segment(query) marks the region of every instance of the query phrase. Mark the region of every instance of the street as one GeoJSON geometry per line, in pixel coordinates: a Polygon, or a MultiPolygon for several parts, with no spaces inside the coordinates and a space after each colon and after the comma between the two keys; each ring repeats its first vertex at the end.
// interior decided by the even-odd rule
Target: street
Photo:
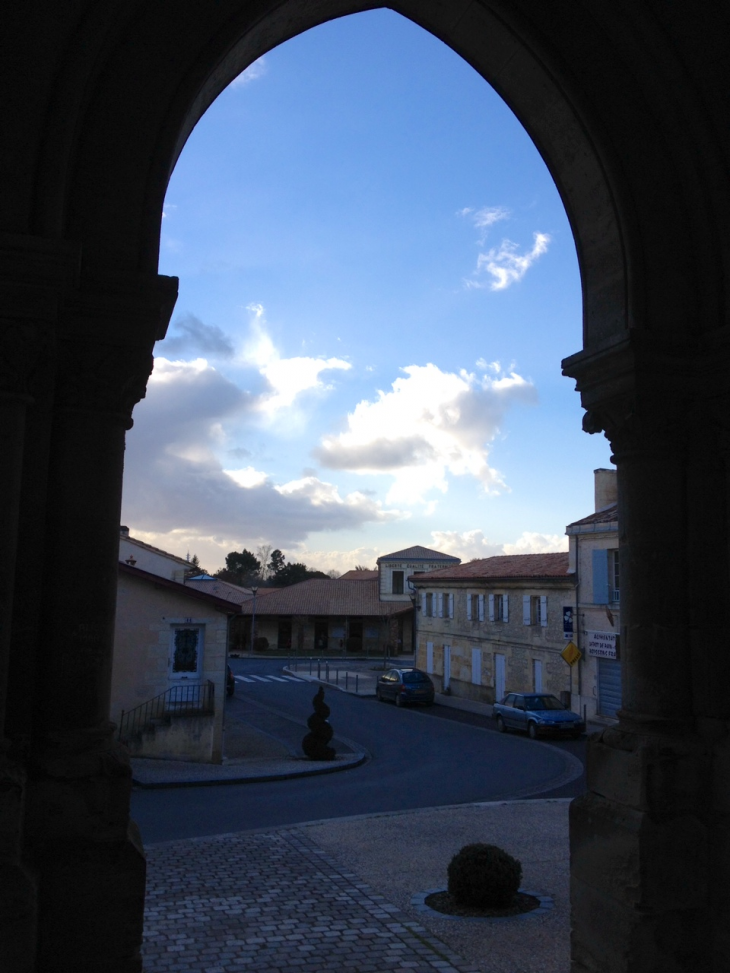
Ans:
{"type": "MultiPolygon", "coordinates": [[[[499,735],[488,718],[438,705],[427,708],[398,708],[370,697],[357,697],[326,688],[326,698],[336,739],[368,750],[371,760],[354,770],[314,777],[236,785],[134,791],[131,810],[146,843],[274,827],[329,818],[515,798],[572,796],[583,791],[582,765],[585,741],[531,741],[521,735],[499,735]]],[[[226,702],[232,715],[247,718],[265,730],[267,716],[284,715],[300,725],[289,726],[290,744],[304,736],[316,684],[282,679],[282,660],[232,659],[233,673],[250,681],[237,680],[235,696],[226,702]]]]}

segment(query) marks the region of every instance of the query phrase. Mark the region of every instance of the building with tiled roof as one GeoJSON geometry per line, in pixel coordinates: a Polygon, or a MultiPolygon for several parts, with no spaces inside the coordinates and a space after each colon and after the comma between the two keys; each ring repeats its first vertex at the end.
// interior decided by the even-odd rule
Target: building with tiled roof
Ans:
{"type": "MultiPolygon", "coordinates": [[[[270,591],[263,599],[260,588],[255,602],[251,599],[240,606],[240,615],[250,621],[250,629],[255,626],[252,639],[266,639],[268,649],[303,652],[307,654],[342,651],[380,653],[388,646],[390,651],[411,651],[410,620],[413,610],[410,601],[406,604],[382,601],[379,596],[379,581],[377,577],[368,579],[312,579],[280,589],[270,591]]],[[[266,648],[259,643],[258,648],[266,648]]]]}
{"type": "Polygon", "coordinates": [[[377,569],[371,570],[366,569],[364,570],[359,570],[353,569],[346,572],[340,576],[339,580],[370,580],[378,577],[379,573],[377,569]]]}
{"type": "Polygon", "coordinates": [[[377,560],[379,583],[379,597],[385,601],[407,603],[411,601],[412,589],[408,585],[408,577],[461,564],[459,558],[420,546],[413,546],[381,557],[377,560]]]}

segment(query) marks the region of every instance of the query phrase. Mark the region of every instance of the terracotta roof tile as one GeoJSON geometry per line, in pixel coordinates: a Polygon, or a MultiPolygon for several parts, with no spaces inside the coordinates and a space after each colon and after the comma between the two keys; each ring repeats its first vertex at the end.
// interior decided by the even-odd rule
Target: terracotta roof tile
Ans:
{"type": "Polygon", "coordinates": [[[419,585],[432,580],[449,580],[531,578],[556,578],[567,577],[568,565],[568,552],[518,555],[504,555],[475,560],[452,568],[446,568],[412,577],[415,584],[419,585]]]}
{"type": "MultiPolygon", "coordinates": [[[[312,579],[271,592],[263,601],[257,598],[256,615],[306,615],[341,616],[345,615],[366,616],[386,616],[411,609],[410,603],[406,605],[402,602],[383,602],[379,600],[379,580],[312,579]]],[[[252,614],[253,604],[251,600],[241,605],[241,614],[252,614]]]]}
{"type": "Polygon", "coordinates": [[[456,557],[444,554],[440,552],[420,546],[415,546],[386,555],[377,559],[377,563],[389,560],[404,560],[402,559],[415,560],[421,559],[430,561],[437,560],[460,563],[460,559],[456,557]]]}
{"type": "Polygon", "coordinates": [[[602,510],[594,513],[586,517],[569,524],[566,529],[573,527],[594,524],[616,522],[618,518],[617,503],[614,503],[602,510]]]}
{"type": "Polygon", "coordinates": [[[379,576],[378,570],[354,570],[354,569],[344,573],[338,580],[370,580],[379,576]]]}

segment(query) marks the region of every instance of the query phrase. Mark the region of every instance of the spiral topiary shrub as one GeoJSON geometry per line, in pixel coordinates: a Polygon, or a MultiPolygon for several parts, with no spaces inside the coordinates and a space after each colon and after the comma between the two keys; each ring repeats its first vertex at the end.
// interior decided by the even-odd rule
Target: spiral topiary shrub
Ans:
{"type": "Polygon", "coordinates": [[[506,908],[512,903],[518,891],[522,876],[522,867],[519,861],[497,846],[483,843],[475,843],[464,846],[452,859],[448,866],[448,892],[461,905],[476,908],[506,908]]]}

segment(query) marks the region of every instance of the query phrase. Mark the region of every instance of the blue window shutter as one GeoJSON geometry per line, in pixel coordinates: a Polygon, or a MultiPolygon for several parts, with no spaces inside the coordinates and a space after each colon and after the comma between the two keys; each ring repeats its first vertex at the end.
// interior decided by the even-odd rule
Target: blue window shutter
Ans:
{"type": "Polygon", "coordinates": [[[504,614],[503,619],[506,624],[509,620],[509,594],[506,592],[503,596],[503,608],[504,614]]]}
{"type": "Polygon", "coordinates": [[[471,604],[472,598],[471,594],[467,592],[466,599],[467,620],[472,620],[472,615],[471,604]]]}
{"type": "Polygon", "coordinates": [[[530,625],[532,620],[531,617],[531,597],[528,595],[523,595],[523,625],[530,625]]]}
{"type": "Polygon", "coordinates": [[[546,627],[548,623],[547,616],[547,596],[540,596],[540,619],[542,627],[546,627]]]}
{"type": "Polygon", "coordinates": [[[608,554],[608,550],[592,550],[592,570],[593,576],[592,583],[594,604],[609,604],[609,587],[608,554]]]}

